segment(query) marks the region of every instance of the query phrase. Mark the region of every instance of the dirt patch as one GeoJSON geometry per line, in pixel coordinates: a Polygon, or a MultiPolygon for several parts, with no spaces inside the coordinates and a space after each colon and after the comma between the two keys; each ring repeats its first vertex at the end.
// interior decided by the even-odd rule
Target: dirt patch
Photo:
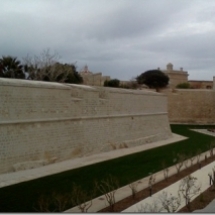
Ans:
{"type": "MultiPolygon", "coordinates": [[[[212,189],[212,187],[209,187],[207,190],[202,193],[192,201],[190,207],[191,205],[191,213],[192,211],[199,210],[200,210],[206,207],[215,197],[215,190],[212,189]]],[[[181,213],[188,213],[190,212],[186,207],[186,206],[184,207],[177,212],[181,213]]]]}

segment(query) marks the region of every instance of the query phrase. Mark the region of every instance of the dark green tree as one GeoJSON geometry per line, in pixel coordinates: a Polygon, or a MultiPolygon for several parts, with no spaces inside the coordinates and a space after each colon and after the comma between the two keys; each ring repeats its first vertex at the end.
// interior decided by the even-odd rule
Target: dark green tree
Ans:
{"type": "Polygon", "coordinates": [[[72,73],[68,74],[66,79],[65,82],[66,83],[75,83],[80,84],[78,83],[83,83],[83,79],[81,75],[77,72],[76,66],[73,64],[70,65],[73,71],[72,73]]]}
{"type": "Polygon", "coordinates": [[[2,56],[2,58],[0,60],[0,77],[9,78],[25,79],[25,73],[23,71],[23,67],[21,63],[16,57],[8,56],[2,56]]]}
{"type": "Polygon", "coordinates": [[[112,80],[107,80],[104,82],[104,86],[107,87],[113,87],[118,88],[120,85],[120,81],[117,79],[110,79],[112,80]]]}
{"type": "Polygon", "coordinates": [[[27,65],[24,66],[26,74],[27,72],[28,74],[28,79],[33,80],[39,80],[52,82],[71,83],[82,83],[83,81],[83,79],[79,74],[76,69],[76,66],[73,64],[62,64],[57,62],[52,65],[41,67],[43,68],[38,68],[37,66],[27,65]]]}
{"type": "Polygon", "coordinates": [[[145,72],[138,76],[137,75],[136,81],[137,79],[138,84],[144,84],[148,86],[150,88],[155,88],[157,92],[161,88],[163,88],[167,86],[169,82],[169,77],[159,70],[149,70],[145,72]]]}
{"type": "Polygon", "coordinates": [[[76,65],[74,64],[64,64],[59,62],[60,57],[57,52],[53,52],[49,49],[44,49],[41,54],[37,56],[36,55],[32,57],[32,56],[28,55],[23,59],[24,63],[24,70],[27,74],[27,79],[32,80],[37,80],[53,82],[68,83],[82,83],[83,79],[77,71],[76,65]]]}

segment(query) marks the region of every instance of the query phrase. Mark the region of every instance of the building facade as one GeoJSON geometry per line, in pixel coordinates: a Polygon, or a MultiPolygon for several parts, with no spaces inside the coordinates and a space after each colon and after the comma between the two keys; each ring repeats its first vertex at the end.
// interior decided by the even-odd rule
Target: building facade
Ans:
{"type": "Polygon", "coordinates": [[[173,65],[172,63],[168,63],[165,70],[160,70],[169,77],[169,87],[171,88],[175,88],[178,84],[183,83],[187,83],[188,81],[188,76],[189,76],[187,71],[183,71],[183,68],[180,68],[180,70],[175,70],[173,69],[173,65]]]}
{"type": "Polygon", "coordinates": [[[96,86],[104,86],[104,82],[107,80],[110,80],[110,76],[102,76],[102,73],[94,73],[88,70],[88,66],[85,66],[83,70],[80,72],[78,73],[82,76],[83,80],[83,84],[85,85],[96,86]]]}

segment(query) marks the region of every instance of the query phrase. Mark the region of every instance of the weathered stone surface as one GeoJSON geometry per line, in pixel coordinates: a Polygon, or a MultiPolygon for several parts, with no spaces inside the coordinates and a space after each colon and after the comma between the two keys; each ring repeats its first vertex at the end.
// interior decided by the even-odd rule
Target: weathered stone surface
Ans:
{"type": "Polygon", "coordinates": [[[205,90],[201,89],[197,90],[186,90],[178,89],[173,92],[166,92],[168,97],[168,113],[170,122],[179,123],[196,123],[211,124],[215,123],[215,91],[211,90],[205,90]]]}
{"type": "Polygon", "coordinates": [[[15,164],[13,166],[14,171],[18,171],[22,170],[31,169],[37,168],[43,166],[47,164],[48,163],[43,160],[39,160],[37,161],[28,161],[15,164]]]}
{"type": "Polygon", "coordinates": [[[130,90],[98,87],[92,87],[81,85],[50,83],[35,81],[30,81],[6,79],[0,79],[0,173],[29,168],[34,168],[38,165],[44,165],[40,162],[45,160],[45,163],[58,162],[64,160],[112,150],[125,147],[131,147],[159,140],[167,139],[171,137],[171,133],[167,113],[167,99],[165,95],[160,94],[148,91],[130,90]]]}

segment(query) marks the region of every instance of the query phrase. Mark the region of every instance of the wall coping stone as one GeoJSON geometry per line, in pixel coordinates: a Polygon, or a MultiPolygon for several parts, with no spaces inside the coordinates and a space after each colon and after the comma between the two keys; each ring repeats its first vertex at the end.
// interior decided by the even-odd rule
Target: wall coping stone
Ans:
{"type": "Polygon", "coordinates": [[[60,89],[67,90],[71,88],[67,86],[60,83],[52,82],[39,81],[27,80],[14,79],[4,78],[0,78],[0,85],[3,86],[23,87],[38,88],[58,89],[60,89]]]}
{"type": "Polygon", "coordinates": [[[70,117],[62,118],[44,119],[34,119],[22,120],[4,121],[0,121],[0,125],[11,124],[28,123],[34,123],[47,122],[62,121],[79,120],[89,120],[93,119],[110,118],[115,118],[132,117],[144,116],[159,115],[164,115],[168,113],[166,112],[158,112],[156,113],[151,113],[133,114],[125,114],[107,115],[96,116],[80,117],[70,117]]]}

